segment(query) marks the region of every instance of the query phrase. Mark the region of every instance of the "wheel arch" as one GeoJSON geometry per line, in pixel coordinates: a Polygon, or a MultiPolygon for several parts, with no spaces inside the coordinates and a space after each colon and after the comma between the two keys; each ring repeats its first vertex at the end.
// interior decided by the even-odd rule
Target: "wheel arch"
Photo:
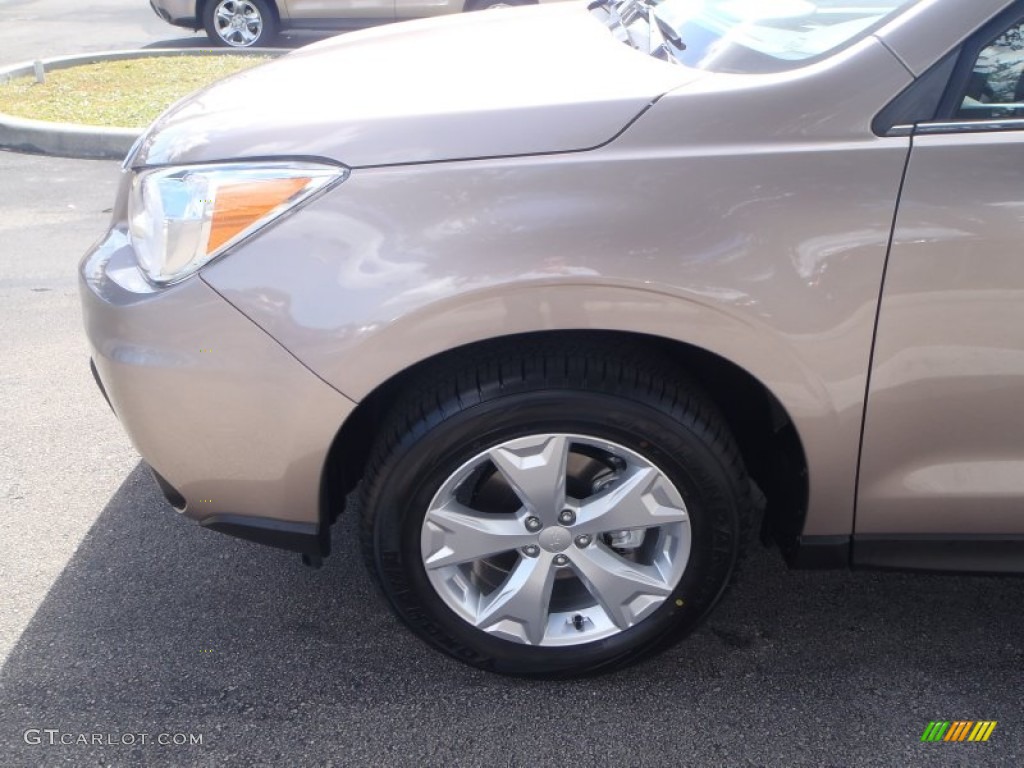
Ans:
{"type": "Polygon", "coordinates": [[[378,425],[401,392],[414,383],[425,370],[460,357],[473,356],[494,345],[535,344],[538,340],[561,336],[586,337],[639,345],[649,350],[651,355],[668,356],[694,377],[720,409],[737,440],[752,478],[764,492],[767,502],[763,534],[777,541],[787,555],[795,551],[807,514],[809,495],[809,470],[805,448],[795,422],[778,396],[749,371],[720,355],[682,340],[642,333],[611,330],[551,330],[499,336],[475,341],[430,355],[394,374],[367,394],[338,431],[325,462],[321,491],[321,521],[324,532],[343,509],[344,497],[362,477],[378,425]]]}

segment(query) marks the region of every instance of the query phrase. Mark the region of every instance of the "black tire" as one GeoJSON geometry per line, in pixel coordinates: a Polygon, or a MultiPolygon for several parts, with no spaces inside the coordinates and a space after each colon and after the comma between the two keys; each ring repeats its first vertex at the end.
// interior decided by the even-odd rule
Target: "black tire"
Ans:
{"type": "Polygon", "coordinates": [[[203,25],[208,37],[214,45],[225,47],[247,48],[252,47],[261,47],[271,45],[276,39],[279,32],[279,23],[275,9],[265,0],[207,0],[203,9],[203,25]],[[242,41],[236,36],[237,42],[224,38],[218,31],[215,18],[218,8],[226,2],[244,3],[253,7],[259,14],[261,24],[259,32],[254,40],[246,42],[242,41]]]}
{"type": "Polygon", "coordinates": [[[362,488],[362,541],[364,555],[381,589],[399,617],[419,636],[441,651],[472,665],[503,674],[534,677],[574,677],[621,668],[658,652],[691,632],[719,601],[758,522],[751,501],[751,486],[738,450],[721,416],[682,371],[663,363],[652,349],[571,338],[529,345],[501,345],[472,360],[450,361],[418,378],[417,388],[399,400],[376,441],[362,488]],[[583,434],[611,441],[634,451],[656,465],[680,490],[689,511],[692,541],[689,560],[674,592],[649,617],[611,637],[565,648],[526,645],[495,637],[463,621],[441,599],[428,580],[420,552],[420,531],[427,507],[440,486],[459,466],[489,447],[509,439],[544,432],[583,434]]]}

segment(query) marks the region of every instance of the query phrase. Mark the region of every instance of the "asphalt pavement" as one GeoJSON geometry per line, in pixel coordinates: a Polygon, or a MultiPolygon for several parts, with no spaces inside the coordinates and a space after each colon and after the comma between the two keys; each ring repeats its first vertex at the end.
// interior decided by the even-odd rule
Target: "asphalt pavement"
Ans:
{"type": "MultiPolygon", "coordinates": [[[[502,678],[465,667],[425,647],[393,619],[370,585],[355,547],[354,515],[350,509],[333,532],[335,553],[318,572],[304,568],[298,557],[198,529],[167,506],[91,381],[74,273],[80,255],[104,230],[119,171],[116,163],[0,154],[0,768],[59,765],[282,766],[1017,766],[1024,764],[1024,579],[787,571],[775,552],[757,551],[737,586],[708,623],[687,641],[641,667],[584,682],[542,683],[502,678]],[[929,720],[998,720],[988,743],[922,743],[919,739],[929,720]]],[[[96,2],[110,25],[88,22],[89,43],[57,31],[56,11],[76,4],[62,0],[7,2],[0,6],[0,63],[52,54],[161,43],[179,33],[152,16],[144,0],[96,2]],[[11,19],[30,19],[13,33],[11,19]]]]}

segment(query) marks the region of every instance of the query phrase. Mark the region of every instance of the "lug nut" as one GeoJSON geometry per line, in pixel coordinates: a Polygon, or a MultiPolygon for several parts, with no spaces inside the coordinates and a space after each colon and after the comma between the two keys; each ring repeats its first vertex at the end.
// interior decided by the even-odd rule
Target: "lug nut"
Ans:
{"type": "Polygon", "coordinates": [[[532,531],[530,532],[538,531],[542,526],[540,519],[534,516],[531,516],[526,519],[525,523],[527,530],[532,531]]]}
{"type": "Polygon", "coordinates": [[[558,518],[559,522],[565,525],[572,525],[575,521],[575,513],[569,509],[565,509],[560,513],[558,518]]]}
{"type": "Polygon", "coordinates": [[[529,557],[537,557],[540,551],[538,546],[534,545],[526,545],[522,550],[523,554],[529,557]]]}
{"type": "Polygon", "coordinates": [[[565,555],[559,554],[554,557],[554,564],[557,566],[564,566],[568,564],[569,560],[565,555]]]}
{"type": "Polygon", "coordinates": [[[580,548],[585,548],[591,544],[592,538],[590,535],[579,535],[575,540],[576,546],[580,548]]]}

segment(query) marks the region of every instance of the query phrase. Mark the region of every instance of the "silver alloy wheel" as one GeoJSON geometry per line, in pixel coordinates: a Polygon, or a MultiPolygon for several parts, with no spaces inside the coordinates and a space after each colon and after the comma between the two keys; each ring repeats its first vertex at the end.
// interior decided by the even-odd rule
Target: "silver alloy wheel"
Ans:
{"type": "Polygon", "coordinates": [[[565,434],[541,434],[506,441],[471,458],[444,482],[429,505],[421,530],[421,555],[429,581],[446,605],[469,624],[498,637],[530,645],[563,646],[590,642],[616,634],[637,624],[658,608],[675,589],[689,560],[691,537],[689,517],[681,493],[659,468],[632,450],[598,438],[565,434]]]}
{"type": "Polygon", "coordinates": [[[263,18],[257,6],[247,0],[221,0],[216,7],[213,14],[214,26],[219,37],[230,46],[239,47],[245,47],[253,45],[259,38],[263,29],[263,18]]]}

